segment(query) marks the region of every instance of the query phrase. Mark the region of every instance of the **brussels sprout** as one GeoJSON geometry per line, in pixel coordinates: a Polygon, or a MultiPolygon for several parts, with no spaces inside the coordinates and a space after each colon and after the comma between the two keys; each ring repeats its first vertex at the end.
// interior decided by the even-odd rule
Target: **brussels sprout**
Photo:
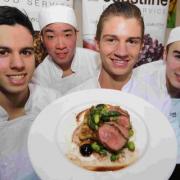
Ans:
{"type": "Polygon", "coordinates": [[[127,146],[127,147],[130,151],[134,151],[135,149],[135,145],[133,141],[128,141],[127,146]]]}
{"type": "Polygon", "coordinates": [[[97,142],[93,142],[91,145],[91,148],[96,152],[100,152],[101,148],[101,147],[97,142]]]}
{"type": "Polygon", "coordinates": [[[133,137],[134,133],[133,129],[129,129],[128,134],[130,138],[132,135],[133,137]]]}
{"type": "Polygon", "coordinates": [[[116,161],[119,157],[119,155],[117,154],[112,154],[110,158],[111,161],[116,161]]]}

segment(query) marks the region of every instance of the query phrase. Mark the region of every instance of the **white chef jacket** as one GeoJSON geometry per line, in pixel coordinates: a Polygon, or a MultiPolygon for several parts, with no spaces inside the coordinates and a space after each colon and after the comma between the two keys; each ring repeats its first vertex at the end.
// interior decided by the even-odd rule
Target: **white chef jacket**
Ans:
{"type": "MultiPolygon", "coordinates": [[[[159,109],[168,119],[172,126],[176,135],[176,137],[178,145],[178,152],[177,163],[180,164],[180,99],[171,98],[169,94],[168,93],[166,83],[166,65],[162,63],[161,66],[158,67],[158,69],[154,70],[154,72],[148,75],[144,75],[143,79],[149,84],[151,85],[151,88],[153,88],[159,98],[158,98],[161,103],[161,105],[159,109]]],[[[146,67],[144,65],[144,71],[146,67]]],[[[147,65],[147,69],[148,71],[148,67],[147,65]]]]}
{"type": "MultiPolygon", "coordinates": [[[[138,72],[133,72],[129,81],[122,87],[121,91],[133,94],[151,103],[151,104],[160,108],[162,103],[160,102],[158,98],[159,98],[153,89],[147,83],[143,81],[139,78],[139,74],[136,73],[138,72]]],[[[99,78],[100,70],[97,74],[96,72],[96,77],[94,77],[90,79],[76,87],[67,92],[67,94],[77,91],[88,89],[101,88],[98,80],[99,78]]]]}
{"type": "MultiPolygon", "coordinates": [[[[40,111],[60,95],[55,92],[47,88],[46,89],[39,86],[30,84],[29,87],[30,91],[30,95],[28,100],[25,105],[25,109],[26,115],[17,118],[9,121],[7,112],[0,105],[0,180],[35,180],[39,179],[35,173],[33,169],[28,156],[27,147],[27,140],[29,129],[32,123],[40,111]]],[[[47,163],[49,162],[44,162],[47,163]]]]}
{"type": "Polygon", "coordinates": [[[50,56],[47,56],[43,61],[36,69],[33,77],[32,80],[33,83],[36,83],[46,87],[50,87],[59,91],[63,94],[64,94],[69,90],[80,84],[88,79],[93,76],[94,76],[94,74],[100,67],[101,62],[99,57],[99,53],[96,52],[92,50],[77,47],[76,50],[75,55],[72,62],[71,68],[74,73],[68,76],[64,77],[62,77],[63,73],[62,69],[56,64],[54,62],[50,56]]]}
{"type": "Polygon", "coordinates": [[[133,70],[136,74],[136,78],[137,76],[140,77],[146,75],[146,76],[151,74],[155,72],[154,71],[158,70],[163,64],[164,66],[164,61],[161,59],[157,61],[155,61],[141,65],[133,69],[133,70]]]}

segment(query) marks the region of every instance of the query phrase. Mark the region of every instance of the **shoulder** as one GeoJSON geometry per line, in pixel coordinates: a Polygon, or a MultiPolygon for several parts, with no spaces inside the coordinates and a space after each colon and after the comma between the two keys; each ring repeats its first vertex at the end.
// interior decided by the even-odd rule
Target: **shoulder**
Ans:
{"type": "Polygon", "coordinates": [[[52,66],[54,63],[49,55],[47,55],[44,59],[36,68],[36,70],[41,69],[47,67],[52,66]]]}
{"type": "Polygon", "coordinates": [[[55,75],[56,77],[57,72],[59,72],[59,68],[52,60],[48,55],[36,68],[35,70],[32,78],[31,81],[32,82],[36,84],[40,84],[46,87],[50,84],[51,84],[51,79],[53,79],[55,75]]]}
{"type": "Polygon", "coordinates": [[[39,100],[50,102],[56,99],[61,96],[61,92],[59,92],[53,89],[41,86],[37,84],[29,84],[30,94],[34,100],[39,100]]]}
{"type": "Polygon", "coordinates": [[[155,70],[151,73],[144,74],[143,76],[133,76],[133,80],[135,85],[136,93],[141,94],[139,95],[143,94],[143,98],[152,104],[156,107],[161,110],[164,102],[165,102],[168,96],[167,93],[166,83],[165,72],[165,66],[161,66],[161,67],[155,70]]]}
{"type": "MultiPolygon", "coordinates": [[[[149,69],[148,67],[150,66],[145,67],[145,69],[139,69],[139,71],[133,71],[133,78],[137,81],[147,85],[148,86],[152,87],[150,88],[161,90],[158,92],[164,91],[164,90],[166,86],[165,69],[166,69],[164,64],[158,64],[158,67],[156,67],[151,69],[152,66],[151,65],[149,69]],[[147,69],[146,70],[146,71],[143,70],[147,69]]],[[[155,65],[154,63],[153,67],[155,65]]]]}
{"type": "Polygon", "coordinates": [[[157,60],[159,61],[155,61],[150,63],[144,64],[135,68],[133,69],[135,70],[133,70],[137,77],[138,76],[143,76],[150,75],[156,71],[160,68],[166,65],[164,64],[163,60],[157,60]]]}
{"type": "Polygon", "coordinates": [[[66,94],[70,94],[70,93],[79,91],[89,89],[98,88],[98,82],[97,77],[92,77],[94,78],[90,78],[90,79],[75,87],[66,93],[66,94]]]}
{"type": "Polygon", "coordinates": [[[57,98],[61,96],[60,93],[56,92],[56,91],[49,88],[45,88],[35,84],[29,84],[30,94],[29,98],[26,104],[26,108],[28,112],[36,116],[48,105],[57,99],[57,98]]]}
{"type": "Polygon", "coordinates": [[[166,67],[163,61],[161,60],[155,62],[144,64],[146,65],[142,65],[138,67],[133,70],[133,76],[135,80],[139,79],[145,81],[145,82],[150,84],[152,86],[153,83],[158,84],[158,86],[162,84],[162,82],[164,87],[165,75],[165,71],[166,67]]]}
{"type": "Polygon", "coordinates": [[[85,68],[92,68],[99,69],[101,65],[101,61],[99,53],[93,50],[89,50],[91,49],[77,47],[76,50],[75,58],[76,60],[74,61],[80,62],[81,66],[88,66],[85,68]]]}

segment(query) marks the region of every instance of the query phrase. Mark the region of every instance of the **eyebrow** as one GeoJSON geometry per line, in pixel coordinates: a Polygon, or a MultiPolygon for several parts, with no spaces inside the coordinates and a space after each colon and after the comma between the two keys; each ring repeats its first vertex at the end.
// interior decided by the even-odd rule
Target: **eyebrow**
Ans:
{"type": "Polygon", "coordinates": [[[0,49],[11,49],[8,47],[4,46],[0,46],[0,49]]]}
{"type": "MultiPolygon", "coordinates": [[[[34,47],[28,46],[30,47],[26,46],[28,47],[24,47],[20,49],[20,51],[25,50],[30,50],[34,51],[34,47]]],[[[4,46],[0,46],[0,49],[7,50],[13,50],[11,48],[4,46]]]]}
{"type": "MultiPolygon", "coordinates": [[[[106,34],[102,36],[104,37],[102,38],[108,37],[112,37],[117,38],[117,36],[115,35],[110,34],[106,34]]],[[[142,38],[138,36],[139,37],[130,37],[126,38],[129,40],[130,39],[135,39],[142,40],[142,38]]]]}
{"type": "MultiPolygon", "coordinates": [[[[46,28],[48,29],[45,29],[44,33],[50,32],[54,33],[52,32],[56,32],[54,30],[50,29],[46,28]]],[[[66,29],[61,32],[73,32],[73,30],[71,29],[66,29]]]]}
{"type": "Polygon", "coordinates": [[[176,50],[174,50],[173,53],[175,53],[180,54],[180,51],[176,50]]]}
{"type": "Polygon", "coordinates": [[[25,47],[21,49],[24,50],[30,50],[34,51],[36,49],[33,47],[25,47]]]}

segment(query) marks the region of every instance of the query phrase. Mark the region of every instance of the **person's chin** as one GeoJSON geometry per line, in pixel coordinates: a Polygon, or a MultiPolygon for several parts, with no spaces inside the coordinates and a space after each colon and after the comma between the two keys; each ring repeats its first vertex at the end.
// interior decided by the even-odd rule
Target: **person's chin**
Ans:
{"type": "Polygon", "coordinates": [[[28,89],[27,85],[25,86],[21,86],[13,87],[15,86],[7,88],[7,92],[13,94],[20,94],[24,92],[25,90],[26,92],[27,87],[28,89]]]}

